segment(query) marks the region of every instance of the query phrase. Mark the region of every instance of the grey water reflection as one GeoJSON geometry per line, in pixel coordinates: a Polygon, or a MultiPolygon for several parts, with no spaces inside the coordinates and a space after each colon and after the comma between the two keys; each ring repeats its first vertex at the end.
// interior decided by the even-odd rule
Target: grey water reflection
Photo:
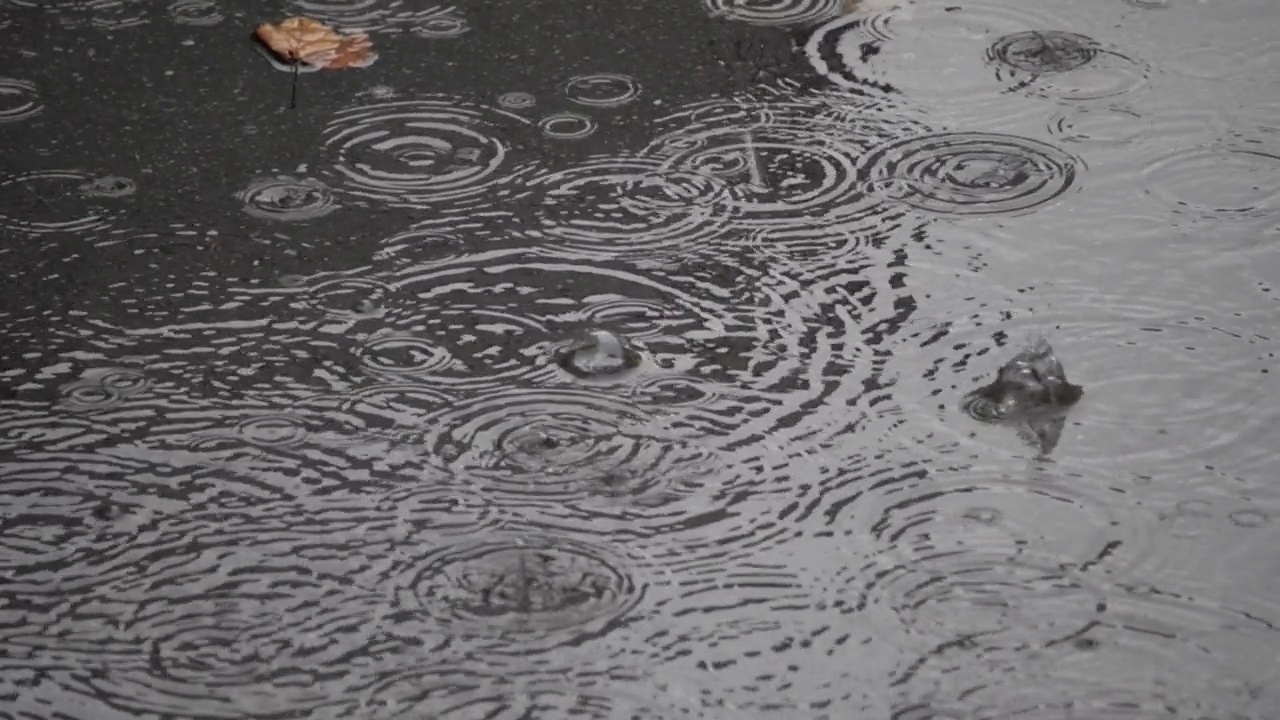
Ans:
{"type": "Polygon", "coordinates": [[[1280,593],[1276,367],[1280,141],[1275,4],[1121,0],[1108,3],[668,0],[591,9],[572,2],[439,5],[383,0],[283,0],[255,9],[221,0],[0,2],[0,27],[25,41],[8,47],[0,96],[0,718],[525,718],[1274,718],[1280,711],[1280,593]],[[289,109],[289,82],[248,41],[253,27],[294,13],[371,35],[380,58],[368,68],[300,75],[297,108],[289,109]]]}

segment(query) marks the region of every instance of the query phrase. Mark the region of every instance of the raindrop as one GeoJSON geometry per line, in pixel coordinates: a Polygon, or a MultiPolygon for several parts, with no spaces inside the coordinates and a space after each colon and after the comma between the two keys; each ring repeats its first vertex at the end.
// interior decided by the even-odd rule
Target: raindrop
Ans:
{"type": "Polygon", "coordinates": [[[465,19],[446,15],[437,15],[425,19],[413,26],[412,33],[427,38],[440,39],[457,38],[467,33],[470,29],[469,25],[465,19]]]}
{"type": "Polygon", "coordinates": [[[514,110],[533,108],[536,104],[536,97],[530,93],[519,91],[515,91],[502,94],[498,99],[498,104],[503,107],[514,110]]]}
{"type": "Polygon", "coordinates": [[[578,76],[568,81],[564,90],[569,99],[580,104],[598,107],[615,107],[635,100],[640,95],[640,85],[635,79],[626,75],[610,73],[600,73],[578,76]]]}
{"type": "Polygon", "coordinates": [[[539,121],[538,126],[546,137],[559,140],[574,140],[586,138],[594,133],[597,128],[597,122],[590,117],[579,113],[569,112],[562,112],[544,117],[539,121]]]}
{"type": "Polygon", "coordinates": [[[176,23],[186,25],[206,27],[215,25],[223,21],[225,17],[215,0],[177,0],[169,6],[169,13],[176,23]]]}
{"type": "Polygon", "coordinates": [[[713,15],[754,25],[773,26],[808,24],[825,21],[840,14],[841,0],[703,0],[707,10],[713,15]]]}
{"type": "Polygon", "coordinates": [[[513,132],[531,126],[528,120],[508,112],[446,100],[416,100],[363,105],[340,112],[324,131],[323,142],[334,161],[335,187],[349,194],[394,204],[415,207],[470,200],[494,203],[495,185],[510,178],[509,140],[513,132]]]}
{"type": "Polygon", "coordinates": [[[43,105],[38,95],[34,84],[28,81],[10,78],[0,78],[0,124],[21,121],[37,115],[43,110],[43,105]]]}
{"type": "Polygon", "coordinates": [[[0,216],[0,226],[31,234],[74,232],[101,230],[110,226],[114,213],[102,207],[84,205],[85,195],[80,188],[95,181],[96,177],[80,171],[68,170],[40,170],[0,179],[0,198],[4,199],[0,216]]]}
{"type": "Polygon", "coordinates": [[[606,635],[621,625],[642,599],[647,588],[630,574],[635,563],[615,552],[621,548],[599,546],[559,536],[523,535],[486,533],[484,540],[465,540],[409,554],[393,566],[385,579],[396,599],[397,610],[428,616],[441,632],[493,654],[527,655],[580,644],[606,635]]]}
{"type": "Polygon", "coordinates": [[[1093,60],[1100,50],[1091,38],[1079,34],[1060,31],[1024,31],[1000,37],[988,50],[988,58],[1021,71],[1037,74],[1071,71],[1093,60]]]}
{"type": "Polygon", "coordinates": [[[918,209],[940,214],[955,215],[1014,213],[1040,207],[1058,197],[1071,187],[1076,177],[1078,161],[1058,148],[1032,139],[1009,135],[985,133],[938,133],[888,144],[877,149],[864,159],[863,172],[873,187],[890,188],[891,198],[918,209]]]}
{"type": "Polygon", "coordinates": [[[562,171],[539,174],[528,184],[539,204],[538,223],[527,232],[536,237],[552,240],[582,255],[610,258],[633,252],[643,254],[680,247],[696,248],[708,242],[725,228],[732,210],[728,188],[718,179],[691,171],[668,168],[658,159],[596,156],[562,171]]]}
{"type": "Polygon", "coordinates": [[[236,197],[245,203],[244,211],[257,218],[294,222],[310,220],[326,216],[339,207],[331,191],[323,182],[309,178],[301,179],[285,176],[252,180],[248,188],[237,193],[236,197]]]}

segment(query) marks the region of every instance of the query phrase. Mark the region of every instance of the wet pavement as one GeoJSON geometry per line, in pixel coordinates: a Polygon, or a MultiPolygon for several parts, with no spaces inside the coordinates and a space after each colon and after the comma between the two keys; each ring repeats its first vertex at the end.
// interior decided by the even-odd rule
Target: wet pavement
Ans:
{"type": "Polygon", "coordinates": [[[219,0],[1,0],[0,154],[0,719],[251,718],[772,718],[1269,720],[1280,714],[1280,455],[1275,448],[1280,311],[1280,6],[1269,1],[1111,0],[941,2],[663,0],[657,3],[483,2],[444,7],[403,0],[304,0],[247,5],[219,0]],[[255,27],[293,14],[369,35],[378,58],[370,67],[300,73],[274,59],[251,39],[255,27]]]}

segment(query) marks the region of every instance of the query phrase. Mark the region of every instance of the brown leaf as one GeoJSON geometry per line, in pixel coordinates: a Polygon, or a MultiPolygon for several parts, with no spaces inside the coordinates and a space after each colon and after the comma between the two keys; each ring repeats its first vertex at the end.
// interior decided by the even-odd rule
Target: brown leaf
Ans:
{"type": "Polygon", "coordinates": [[[305,17],[290,17],[276,25],[262,24],[255,31],[255,36],[278,57],[289,62],[299,62],[325,69],[339,69],[351,67],[367,67],[378,57],[371,49],[371,42],[367,34],[341,35],[332,28],[314,19],[305,17]]]}

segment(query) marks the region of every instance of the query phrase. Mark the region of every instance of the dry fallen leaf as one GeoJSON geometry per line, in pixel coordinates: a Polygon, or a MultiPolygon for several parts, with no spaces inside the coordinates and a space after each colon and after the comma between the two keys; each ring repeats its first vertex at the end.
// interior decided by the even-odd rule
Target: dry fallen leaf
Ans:
{"type": "Polygon", "coordinates": [[[276,25],[262,24],[255,31],[255,36],[278,57],[289,62],[298,62],[324,69],[339,69],[351,67],[367,67],[378,57],[371,49],[371,42],[367,34],[341,35],[332,28],[314,19],[306,17],[289,17],[276,25]]]}

